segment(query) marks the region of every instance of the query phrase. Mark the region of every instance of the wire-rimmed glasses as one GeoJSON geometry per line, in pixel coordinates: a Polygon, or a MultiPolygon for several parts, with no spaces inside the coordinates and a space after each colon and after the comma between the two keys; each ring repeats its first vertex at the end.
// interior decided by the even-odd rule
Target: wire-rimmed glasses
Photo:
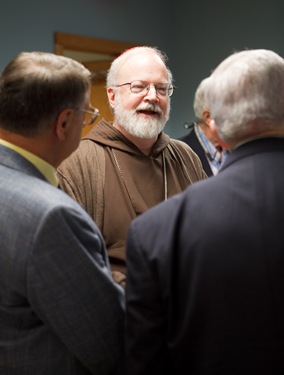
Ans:
{"type": "Polygon", "coordinates": [[[135,94],[141,95],[145,95],[149,92],[150,88],[150,87],[154,87],[156,91],[156,93],[162,96],[166,96],[171,97],[173,93],[175,87],[173,85],[166,82],[161,82],[154,85],[151,85],[149,82],[136,80],[131,82],[115,85],[115,87],[120,87],[124,86],[129,85],[130,91],[135,94]]]}
{"type": "Polygon", "coordinates": [[[85,125],[91,125],[95,122],[99,115],[99,110],[97,108],[90,106],[89,105],[89,110],[84,109],[80,108],[79,110],[85,113],[85,125]]]}

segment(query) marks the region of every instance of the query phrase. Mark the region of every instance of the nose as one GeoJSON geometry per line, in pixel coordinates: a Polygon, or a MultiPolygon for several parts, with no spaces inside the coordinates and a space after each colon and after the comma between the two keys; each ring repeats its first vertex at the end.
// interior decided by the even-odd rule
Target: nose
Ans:
{"type": "Polygon", "coordinates": [[[145,98],[146,98],[151,101],[157,101],[158,99],[157,93],[156,89],[154,85],[149,85],[147,92],[145,96],[145,98]]]}

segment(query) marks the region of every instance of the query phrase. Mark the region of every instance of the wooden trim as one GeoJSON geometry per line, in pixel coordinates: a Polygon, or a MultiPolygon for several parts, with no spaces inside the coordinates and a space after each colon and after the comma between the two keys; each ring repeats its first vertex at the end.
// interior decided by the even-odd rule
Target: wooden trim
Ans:
{"type": "Polygon", "coordinates": [[[114,56],[118,56],[121,53],[126,49],[131,48],[137,46],[137,44],[130,43],[98,38],[65,33],[59,32],[54,32],[55,51],[56,53],[62,55],[64,50],[70,50],[88,52],[94,52],[104,54],[109,54],[114,56]]]}

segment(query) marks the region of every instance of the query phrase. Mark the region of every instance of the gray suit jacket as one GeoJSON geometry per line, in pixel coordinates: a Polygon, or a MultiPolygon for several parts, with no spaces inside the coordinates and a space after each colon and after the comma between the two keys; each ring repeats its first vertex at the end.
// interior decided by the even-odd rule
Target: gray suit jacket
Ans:
{"type": "Polygon", "coordinates": [[[37,374],[63,375],[72,374],[117,374],[123,351],[124,292],[112,279],[103,239],[97,227],[92,220],[79,205],[62,191],[51,186],[34,166],[14,151],[0,145],[0,271],[0,374],[10,375],[37,374]]]}

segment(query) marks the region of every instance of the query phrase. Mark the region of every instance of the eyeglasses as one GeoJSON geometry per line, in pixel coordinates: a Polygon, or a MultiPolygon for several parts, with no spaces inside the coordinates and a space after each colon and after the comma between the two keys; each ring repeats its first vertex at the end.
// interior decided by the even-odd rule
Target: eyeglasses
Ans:
{"type": "Polygon", "coordinates": [[[171,97],[173,93],[175,87],[172,85],[168,83],[159,83],[155,85],[152,85],[147,82],[143,81],[131,81],[133,82],[116,85],[114,86],[116,87],[120,87],[128,85],[130,86],[130,91],[135,94],[144,95],[145,95],[149,92],[150,88],[150,87],[154,87],[156,91],[156,93],[162,96],[166,96],[171,97]]]}
{"type": "Polygon", "coordinates": [[[92,125],[96,120],[99,115],[99,110],[96,108],[89,106],[90,110],[80,109],[79,110],[85,113],[86,113],[85,118],[85,125],[92,125]]]}

